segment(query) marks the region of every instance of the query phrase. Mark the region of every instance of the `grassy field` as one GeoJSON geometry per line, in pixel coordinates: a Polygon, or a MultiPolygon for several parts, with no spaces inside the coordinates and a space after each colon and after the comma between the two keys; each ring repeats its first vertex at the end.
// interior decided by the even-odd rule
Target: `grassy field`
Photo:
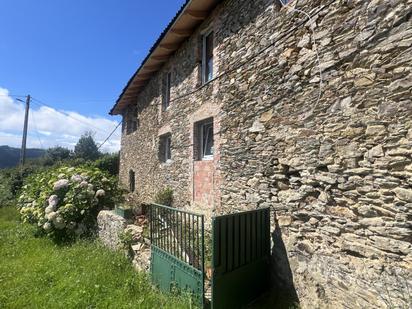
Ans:
{"type": "Polygon", "coordinates": [[[134,271],[130,263],[122,254],[109,251],[96,242],[86,241],[81,241],[69,246],[56,246],[48,238],[35,238],[33,227],[19,223],[16,209],[8,207],[0,209],[0,308],[128,308],[190,308],[189,300],[167,296],[160,293],[151,286],[147,277],[134,271]]]}

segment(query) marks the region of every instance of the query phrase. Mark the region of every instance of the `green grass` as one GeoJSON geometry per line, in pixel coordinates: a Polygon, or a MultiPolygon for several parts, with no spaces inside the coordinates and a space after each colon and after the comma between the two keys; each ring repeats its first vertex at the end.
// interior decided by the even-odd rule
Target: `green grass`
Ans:
{"type": "Polygon", "coordinates": [[[130,308],[191,308],[189,300],[162,294],[151,286],[149,279],[143,274],[135,272],[130,263],[122,254],[107,250],[97,242],[87,241],[80,241],[70,246],[58,246],[46,238],[35,238],[33,227],[19,222],[17,212],[13,207],[0,208],[0,308],[130,308]]]}

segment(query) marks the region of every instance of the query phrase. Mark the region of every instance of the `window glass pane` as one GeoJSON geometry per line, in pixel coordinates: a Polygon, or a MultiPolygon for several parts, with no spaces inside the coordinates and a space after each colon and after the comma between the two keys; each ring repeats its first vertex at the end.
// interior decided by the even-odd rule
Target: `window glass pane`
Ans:
{"type": "Polygon", "coordinates": [[[203,126],[203,157],[208,156],[212,156],[213,154],[213,123],[209,123],[204,125],[203,126]]]}
{"type": "Polygon", "coordinates": [[[171,136],[172,135],[168,134],[160,137],[159,144],[159,160],[164,163],[171,159],[171,136]]]}
{"type": "Polygon", "coordinates": [[[213,77],[213,32],[204,37],[204,45],[205,43],[204,51],[205,55],[204,56],[204,64],[203,62],[204,68],[204,81],[206,82],[210,81],[213,77]]]}
{"type": "Polygon", "coordinates": [[[165,146],[166,144],[166,149],[165,151],[166,155],[165,157],[167,162],[167,160],[171,160],[171,138],[169,135],[167,138],[166,136],[166,141],[165,146]]]}
{"type": "Polygon", "coordinates": [[[213,76],[213,58],[210,58],[207,63],[206,72],[206,81],[208,81],[212,80],[213,76]]]}

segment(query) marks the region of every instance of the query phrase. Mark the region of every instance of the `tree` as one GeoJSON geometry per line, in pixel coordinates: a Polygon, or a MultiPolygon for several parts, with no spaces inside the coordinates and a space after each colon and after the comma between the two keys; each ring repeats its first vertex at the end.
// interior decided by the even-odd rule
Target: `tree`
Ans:
{"type": "Polygon", "coordinates": [[[55,147],[49,148],[46,152],[45,156],[47,160],[49,160],[53,162],[53,163],[66,160],[70,158],[72,153],[69,149],[63,147],[57,146],[55,147]]]}
{"type": "Polygon", "coordinates": [[[74,151],[75,157],[77,158],[81,158],[87,160],[92,160],[92,161],[97,159],[100,157],[100,153],[96,144],[94,140],[93,136],[91,132],[85,132],[87,133],[83,134],[75,146],[74,151]]]}

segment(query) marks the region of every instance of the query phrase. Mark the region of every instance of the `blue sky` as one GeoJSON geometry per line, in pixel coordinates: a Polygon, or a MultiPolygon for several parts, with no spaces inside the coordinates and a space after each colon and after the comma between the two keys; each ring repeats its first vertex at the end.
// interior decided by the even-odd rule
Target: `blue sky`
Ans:
{"type": "MultiPolygon", "coordinates": [[[[185,1],[180,0],[3,0],[0,5],[0,87],[9,94],[29,94],[55,108],[67,112],[75,112],[89,119],[106,118],[110,120],[120,120],[108,116],[108,112],[128,80],[140,64],[159,35],[185,1]]],[[[0,144],[8,142],[0,138],[0,144]]],[[[2,133],[13,134],[18,132],[6,132],[2,133]]]]}

